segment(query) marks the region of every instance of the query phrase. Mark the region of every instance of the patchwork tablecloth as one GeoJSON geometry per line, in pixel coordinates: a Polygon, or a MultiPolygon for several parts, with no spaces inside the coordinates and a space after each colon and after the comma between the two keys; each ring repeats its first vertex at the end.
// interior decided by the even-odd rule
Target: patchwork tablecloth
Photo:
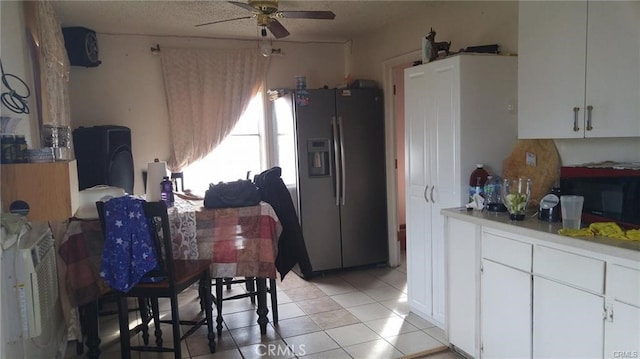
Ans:
{"type": "MultiPolygon", "coordinates": [[[[210,259],[212,263],[212,277],[225,277],[246,276],[272,278],[276,277],[275,260],[277,254],[278,240],[282,227],[272,207],[265,201],[256,206],[224,209],[207,209],[202,206],[202,201],[188,201],[177,198],[176,205],[168,210],[172,234],[174,259],[210,259]]],[[[58,245],[58,252],[61,260],[58,264],[62,290],[60,295],[67,296],[71,306],[76,307],[94,301],[110,290],[100,276],[102,252],[104,245],[104,241],[99,220],[71,220],[61,241],[58,245]]]]}

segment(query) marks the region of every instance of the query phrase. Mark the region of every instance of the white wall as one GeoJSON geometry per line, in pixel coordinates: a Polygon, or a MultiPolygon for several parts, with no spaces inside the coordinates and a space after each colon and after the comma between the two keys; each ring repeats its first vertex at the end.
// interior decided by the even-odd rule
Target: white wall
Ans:
{"type": "MultiPolygon", "coordinates": [[[[155,157],[165,161],[169,155],[168,143],[169,139],[168,113],[159,57],[149,50],[158,43],[161,49],[165,47],[238,48],[257,46],[256,42],[190,38],[110,35],[98,34],[99,56],[102,64],[95,68],[71,67],[70,91],[72,127],[112,124],[130,127],[132,132],[132,147],[135,169],[135,184],[134,193],[143,193],[142,171],[155,157]]],[[[299,44],[274,42],[272,46],[283,49],[284,57],[272,56],[267,78],[267,88],[294,88],[296,75],[306,75],[308,87],[313,88],[325,85],[332,87],[339,83],[344,76],[343,45],[335,44],[299,44]]]]}
{"type": "MultiPolygon", "coordinates": [[[[517,54],[518,22],[518,1],[460,1],[442,2],[431,2],[431,8],[410,18],[387,26],[363,37],[354,39],[351,45],[352,63],[347,65],[351,70],[354,78],[372,79],[381,83],[383,76],[383,61],[421,49],[421,39],[432,28],[437,32],[436,41],[452,41],[451,50],[455,51],[471,46],[494,44],[500,45],[502,53],[517,54]]],[[[594,161],[612,160],[617,161],[640,161],[640,138],[617,138],[615,139],[594,139],[560,140],[555,141],[563,165],[577,164],[594,161]]]]}
{"type": "MultiPolygon", "coordinates": [[[[38,110],[34,85],[30,50],[29,46],[30,41],[27,35],[22,3],[18,1],[0,1],[0,56],[5,73],[14,75],[25,81],[29,87],[31,94],[27,99],[30,114],[16,114],[3,105],[0,105],[0,115],[22,119],[14,132],[24,134],[30,148],[40,146],[37,114],[38,110]]],[[[24,88],[14,79],[8,80],[19,94],[24,95],[24,88]]],[[[2,93],[8,92],[7,88],[2,84],[2,93]]]]}
{"type": "Polygon", "coordinates": [[[640,138],[605,138],[601,139],[576,139],[556,140],[554,141],[558,150],[562,165],[571,165],[612,160],[612,161],[629,162],[640,162],[640,138]]]}
{"type": "Polygon", "coordinates": [[[421,39],[433,28],[436,33],[435,41],[451,41],[450,51],[456,51],[471,46],[494,44],[500,45],[502,53],[515,53],[517,49],[518,21],[518,6],[516,1],[503,1],[499,2],[487,1],[436,1],[430,3],[430,8],[426,9],[421,13],[416,13],[411,17],[388,25],[379,30],[353,40],[352,45],[352,77],[357,78],[363,78],[382,81],[382,61],[420,49],[422,45],[421,39]]]}

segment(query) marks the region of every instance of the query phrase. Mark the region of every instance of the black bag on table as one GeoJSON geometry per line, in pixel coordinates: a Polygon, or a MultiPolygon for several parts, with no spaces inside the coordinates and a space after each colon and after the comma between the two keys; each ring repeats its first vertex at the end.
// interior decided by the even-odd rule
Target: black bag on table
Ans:
{"type": "Polygon", "coordinates": [[[252,206],[257,205],[261,199],[260,193],[256,185],[251,180],[237,180],[239,181],[227,182],[220,182],[217,184],[210,184],[209,189],[205,191],[204,204],[204,208],[230,208],[252,206]]]}

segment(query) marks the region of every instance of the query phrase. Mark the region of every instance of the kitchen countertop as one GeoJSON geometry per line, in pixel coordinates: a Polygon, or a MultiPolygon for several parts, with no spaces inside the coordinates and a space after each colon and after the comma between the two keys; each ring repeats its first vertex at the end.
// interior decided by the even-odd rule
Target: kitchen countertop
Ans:
{"type": "Polygon", "coordinates": [[[507,212],[499,213],[495,213],[475,210],[469,211],[464,207],[458,208],[450,208],[440,210],[442,215],[485,226],[518,234],[542,240],[592,251],[598,252],[604,254],[640,262],[640,241],[629,241],[597,236],[591,237],[576,237],[562,236],[556,233],[562,228],[561,222],[549,222],[538,220],[533,213],[527,215],[525,219],[521,221],[511,221],[507,212]]]}

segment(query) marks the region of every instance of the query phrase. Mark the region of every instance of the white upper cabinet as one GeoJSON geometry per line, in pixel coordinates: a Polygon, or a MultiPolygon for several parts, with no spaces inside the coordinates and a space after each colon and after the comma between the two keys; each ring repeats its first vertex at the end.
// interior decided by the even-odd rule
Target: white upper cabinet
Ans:
{"type": "Polygon", "coordinates": [[[640,137],[640,2],[576,1],[524,1],[519,4],[519,42],[518,84],[519,104],[518,135],[521,138],[640,137]]]}

